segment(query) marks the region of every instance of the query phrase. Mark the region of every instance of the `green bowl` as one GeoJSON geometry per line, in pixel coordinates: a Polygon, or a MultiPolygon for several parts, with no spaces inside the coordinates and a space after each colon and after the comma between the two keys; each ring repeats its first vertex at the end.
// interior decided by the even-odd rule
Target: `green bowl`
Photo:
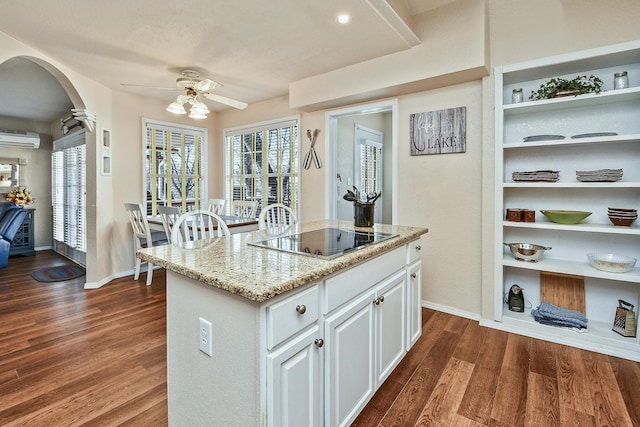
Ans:
{"type": "Polygon", "coordinates": [[[544,215],[551,221],[555,223],[562,224],[576,224],[580,222],[592,214],[592,212],[580,211],[556,210],[541,210],[540,212],[544,215]]]}

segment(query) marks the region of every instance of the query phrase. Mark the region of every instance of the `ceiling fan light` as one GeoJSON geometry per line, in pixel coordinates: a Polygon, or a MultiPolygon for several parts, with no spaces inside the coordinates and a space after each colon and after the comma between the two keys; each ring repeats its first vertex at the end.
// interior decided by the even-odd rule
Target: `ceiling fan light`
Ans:
{"type": "Polygon", "coordinates": [[[193,104],[191,108],[191,112],[195,110],[204,114],[208,113],[210,112],[207,106],[202,101],[196,100],[193,104]]]}
{"type": "Polygon", "coordinates": [[[166,110],[172,113],[177,114],[186,114],[186,111],[181,103],[174,101],[166,108],[166,110]]]}
{"type": "Polygon", "coordinates": [[[189,117],[193,119],[203,119],[207,118],[206,114],[204,112],[197,110],[194,111],[193,107],[190,111],[188,118],[189,117]]]}

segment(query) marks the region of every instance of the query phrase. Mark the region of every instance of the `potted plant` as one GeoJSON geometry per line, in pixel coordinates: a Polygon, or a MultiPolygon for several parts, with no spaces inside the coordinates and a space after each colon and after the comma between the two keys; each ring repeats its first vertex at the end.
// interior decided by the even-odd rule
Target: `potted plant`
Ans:
{"type": "Polygon", "coordinates": [[[593,75],[588,76],[582,75],[574,78],[570,80],[562,78],[553,78],[542,84],[538,90],[532,92],[529,98],[531,100],[536,100],[549,99],[562,96],[577,95],[592,93],[601,93],[603,83],[601,79],[593,75]]]}

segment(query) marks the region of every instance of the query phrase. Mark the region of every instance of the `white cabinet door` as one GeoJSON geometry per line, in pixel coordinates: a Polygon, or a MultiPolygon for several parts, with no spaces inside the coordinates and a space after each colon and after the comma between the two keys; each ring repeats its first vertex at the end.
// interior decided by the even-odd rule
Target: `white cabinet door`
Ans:
{"type": "Polygon", "coordinates": [[[325,320],[325,404],[326,410],[325,423],[329,426],[338,426],[347,425],[356,417],[375,391],[374,368],[374,307],[375,291],[371,290],[335,312],[325,320]]]}
{"type": "Polygon", "coordinates": [[[408,304],[407,311],[408,316],[407,321],[408,338],[407,339],[407,350],[409,350],[415,343],[421,335],[422,329],[421,290],[421,268],[422,264],[420,261],[411,265],[408,270],[407,303],[408,304]]]}
{"type": "Polygon", "coordinates": [[[381,283],[376,288],[376,297],[374,301],[374,309],[376,321],[376,329],[375,333],[376,343],[376,388],[379,387],[403,357],[406,351],[405,345],[406,331],[406,298],[405,294],[406,270],[403,269],[381,283]]]}
{"type": "Polygon", "coordinates": [[[318,341],[320,336],[318,325],[308,331],[292,339],[277,350],[267,355],[267,382],[268,386],[267,399],[269,426],[276,427],[321,426],[321,405],[322,393],[320,352],[324,351],[318,341]]]}

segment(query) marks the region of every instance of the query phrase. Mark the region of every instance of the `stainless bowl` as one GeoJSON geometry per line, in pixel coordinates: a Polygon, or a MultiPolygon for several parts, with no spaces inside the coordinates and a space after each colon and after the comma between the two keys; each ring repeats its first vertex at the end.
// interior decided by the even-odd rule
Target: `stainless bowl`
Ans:
{"type": "Polygon", "coordinates": [[[552,249],[553,248],[535,244],[525,243],[502,243],[509,247],[511,252],[515,259],[524,261],[533,262],[537,262],[543,255],[544,251],[552,249]]]}

